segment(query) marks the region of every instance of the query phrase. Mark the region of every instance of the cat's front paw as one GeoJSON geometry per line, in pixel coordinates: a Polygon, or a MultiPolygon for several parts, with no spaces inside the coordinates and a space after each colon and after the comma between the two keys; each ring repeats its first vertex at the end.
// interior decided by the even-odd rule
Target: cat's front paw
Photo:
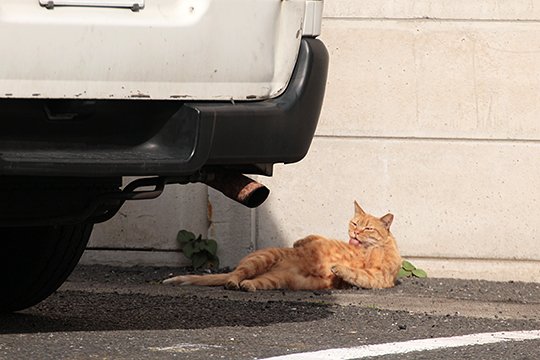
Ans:
{"type": "Polygon", "coordinates": [[[331,272],[338,277],[341,278],[343,277],[345,271],[343,267],[339,265],[335,265],[330,268],[331,272]]]}

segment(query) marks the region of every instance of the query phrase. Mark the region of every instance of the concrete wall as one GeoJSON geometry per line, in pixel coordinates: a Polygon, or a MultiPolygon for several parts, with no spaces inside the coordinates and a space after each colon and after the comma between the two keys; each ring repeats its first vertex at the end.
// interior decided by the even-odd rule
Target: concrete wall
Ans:
{"type": "MultiPolygon", "coordinates": [[[[297,164],[276,167],[274,178],[260,178],[272,191],[269,200],[257,210],[243,209],[204,187],[182,188],[147,211],[143,204],[131,204],[124,211],[147,216],[142,229],[133,226],[137,215],[123,218],[121,214],[109,224],[99,226],[91,245],[115,239],[115,244],[140,236],[141,241],[129,246],[142,247],[152,244],[155,249],[174,249],[174,233],[182,228],[194,229],[217,239],[222,245],[220,254],[229,266],[253,248],[286,245],[307,234],[314,233],[345,239],[347,221],[353,210],[353,200],[357,199],[368,212],[379,216],[391,211],[395,216],[393,230],[403,255],[435,276],[540,281],[540,40],[540,1],[511,0],[432,0],[326,0],[322,39],[329,49],[331,62],[326,98],[316,137],[307,158],[297,164]],[[207,217],[209,203],[212,209],[211,216],[207,217]]],[[[147,262],[180,261],[181,255],[165,252],[169,257],[148,258],[147,262]]]]}

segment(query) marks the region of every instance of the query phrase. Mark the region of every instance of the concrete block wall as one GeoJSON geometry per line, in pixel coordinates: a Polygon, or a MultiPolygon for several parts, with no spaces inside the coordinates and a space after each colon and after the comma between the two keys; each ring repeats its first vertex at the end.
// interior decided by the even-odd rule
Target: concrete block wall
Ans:
{"type": "MultiPolygon", "coordinates": [[[[161,196],[153,200],[128,201],[112,219],[107,222],[95,225],[88,247],[80,262],[87,264],[102,264],[127,266],[134,265],[158,265],[179,266],[188,265],[189,261],[179,252],[176,236],[179,230],[188,230],[206,237],[208,233],[208,191],[206,185],[194,184],[182,186],[167,186],[161,196]]],[[[128,178],[124,182],[132,180],[128,178]]]]}
{"type": "MultiPolygon", "coordinates": [[[[220,241],[224,264],[231,265],[253,248],[288,245],[311,232],[346,240],[346,224],[353,210],[353,200],[357,199],[368,212],[379,216],[391,211],[395,216],[393,230],[403,255],[433,276],[535,281],[540,282],[540,36],[540,1],[460,0],[326,0],[322,39],[328,47],[331,61],[327,92],[317,133],[308,156],[301,163],[275,167],[275,177],[259,179],[271,188],[270,200],[256,210],[243,209],[204,187],[176,190],[184,194],[175,203],[178,211],[168,214],[181,224],[174,228],[197,228],[220,241]],[[199,210],[199,217],[185,218],[186,206],[193,215],[199,210]],[[197,201],[182,200],[193,195],[197,201]],[[208,203],[213,211],[208,218],[208,203]]],[[[92,244],[115,235],[117,223],[111,223],[95,234],[92,244]]],[[[158,246],[163,250],[175,249],[170,239],[158,246]]],[[[156,205],[155,211],[163,218],[164,212],[156,205]]]]}

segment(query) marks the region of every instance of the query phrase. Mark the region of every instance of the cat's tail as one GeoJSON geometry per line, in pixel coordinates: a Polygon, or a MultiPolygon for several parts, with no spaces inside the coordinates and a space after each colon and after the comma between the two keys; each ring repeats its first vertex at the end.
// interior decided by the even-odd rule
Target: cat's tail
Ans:
{"type": "Polygon", "coordinates": [[[194,275],[182,275],[170,278],[163,280],[163,284],[173,284],[186,285],[209,286],[216,286],[225,285],[230,274],[225,273],[223,274],[194,275]]]}

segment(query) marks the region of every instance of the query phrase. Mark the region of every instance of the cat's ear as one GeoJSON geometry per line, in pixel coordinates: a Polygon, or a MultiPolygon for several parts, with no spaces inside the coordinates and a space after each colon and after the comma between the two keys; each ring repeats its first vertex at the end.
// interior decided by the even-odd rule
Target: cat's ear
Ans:
{"type": "Polygon", "coordinates": [[[366,214],[362,208],[360,206],[357,201],[354,201],[355,213],[356,216],[365,216],[366,214]]]}
{"type": "Polygon", "coordinates": [[[389,213],[380,218],[384,226],[387,230],[389,230],[392,223],[394,217],[393,214],[389,213]]]}

